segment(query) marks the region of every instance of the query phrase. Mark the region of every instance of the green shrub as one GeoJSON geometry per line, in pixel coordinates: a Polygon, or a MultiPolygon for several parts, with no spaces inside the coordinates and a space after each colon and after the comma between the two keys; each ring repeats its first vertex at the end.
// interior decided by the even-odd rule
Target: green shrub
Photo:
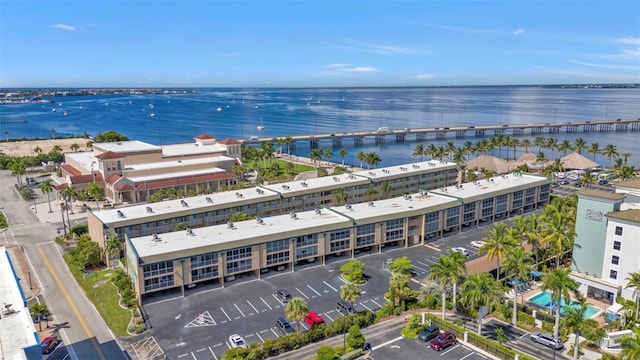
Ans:
{"type": "Polygon", "coordinates": [[[317,360],[335,360],[338,356],[336,350],[332,347],[328,345],[324,345],[320,347],[319,347],[316,353],[316,356],[317,360]]]}
{"type": "Polygon", "coordinates": [[[535,324],[535,318],[532,316],[526,313],[520,311],[519,313],[518,311],[518,321],[521,322],[522,322],[530,326],[534,326],[535,324]]]}
{"type": "Polygon", "coordinates": [[[3,228],[7,228],[8,226],[8,222],[5,216],[1,211],[0,213],[0,229],[3,228]]]}
{"type": "Polygon", "coordinates": [[[70,231],[72,233],[74,233],[79,236],[83,235],[88,233],[88,224],[80,224],[82,225],[77,225],[72,227],[70,231]]]}

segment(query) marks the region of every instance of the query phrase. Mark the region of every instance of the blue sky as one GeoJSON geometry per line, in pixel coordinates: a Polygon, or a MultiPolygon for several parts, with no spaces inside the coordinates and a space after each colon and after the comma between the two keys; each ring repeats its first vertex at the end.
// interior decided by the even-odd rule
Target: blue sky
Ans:
{"type": "Polygon", "coordinates": [[[353,1],[162,1],[34,1],[0,0],[0,87],[76,87],[331,86],[416,86],[599,83],[640,83],[640,0],[526,1],[353,1]]]}

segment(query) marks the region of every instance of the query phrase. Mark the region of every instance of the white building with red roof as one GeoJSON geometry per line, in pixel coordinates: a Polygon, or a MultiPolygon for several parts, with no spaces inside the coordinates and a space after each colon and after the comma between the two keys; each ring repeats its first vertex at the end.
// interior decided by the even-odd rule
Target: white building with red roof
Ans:
{"type": "Polygon", "coordinates": [[[218,141],[213,135],[201,134],[193,138],[194,142],[158,146],[139,141],[125,141],[94,144],[92,152],[65,153],[65,164],[61,166],[62,174],[65,182],[57,188],[73,185],[77,189],[86,189],[91,182],[96,182],[105,189],[105,198],[116,204],[145,202],[151,194],[160,190],[171,188],[186,194],[203,189],[214,191],[221,185],[229,185],[235,183],[237,177],[232,171],[232,167],[241,161],[241,142],[233,139],[218,141]]]}

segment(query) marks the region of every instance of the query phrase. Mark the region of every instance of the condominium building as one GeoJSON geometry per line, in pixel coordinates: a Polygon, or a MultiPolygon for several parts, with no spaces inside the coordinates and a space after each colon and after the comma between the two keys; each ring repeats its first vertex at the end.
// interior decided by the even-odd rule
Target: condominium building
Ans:
{"type": "Polygon", "coordinates": [[[612,304],[617,296],[622,296],[627,299],[634,300],[634,289],[627,289],[627,279],[630,273],[640,271],[640,207],[638,193],[640,183],[637,179],[616,184],[616,193],[593,190],[583,190],[578,193],[578,201],[576,225],[576,237],[574,242],[571,277],[579,283],[581,293],[594,298],[607,301],[612,304]]]}
{"type": "Polygon", "coordinates": [[[233,166],[239,163],[241,156],[241,142],[231,139],[217,141],[215,137],[208,134],[200,134],[194,138],[195,142],[158,146],[138,141],[124,141],[93,144],[93,151],[87,152],[65,153],[65,163],[61,168],[65,183],[58,188],[72,185],[79,189],[86,189],[91,182],[97,182],[105,191],[105,198],[116,204],[127,204],[145,202],[154,192],[169,188],[181,191],[185,194],[196,193],[201,189],[209,189],[214,191],[222,184],[228,185],[235,183],[237,176],[231,171],[233,166]]]}
{"type": "MultiPolygon", "coordinates": [[[[273,215],[240,222],[215,225],[164,233],[155,233],[135,237],[125,232],[127,270],[133,281],[139,298],[155,292],[195,286],[201,283],[211,283],[222,286],[239,275],[259,276],[268,271],[293,271],[300,262],[325,263],[328,256],[355,256],[361,254],[380,252],[386,246],[420,246],[430,238],[443,235],[446,231],[455,232],[484,220],[488,221],[534,209],[549,202],[549,179],[537,176],[512,174],[470,183],[449,185],[433,191],[422,191],[391,198],[336,206],[320,206],[310,211],[292,211],[287,214],[273,215]]],[[[274,196],[271,191],[263,196],[274,196]]]]}
{"type": "Polygon", "coordinates": [[[409,165],[395,166],[325,177],[268,185],[234,191],[226,191],[180,199],[122,207],[101,211],[89,212],[87,216],[90,236],[103,247],[105,239],[112,236],[123,238],[126,233],[131,237],[136,237],[172,231],[180,224],[185,224],[193,228],[225,223],[236,213],[244,213],[253,217],[259,216],[264,217],[294,212],[313,210],[322,206],[331,206],[336,202],[337,194],[342,193],[342,203],[353,203],[390,197],[457,184],[458,170],[454,163],[435,161],[426,161],[409,165]]]}

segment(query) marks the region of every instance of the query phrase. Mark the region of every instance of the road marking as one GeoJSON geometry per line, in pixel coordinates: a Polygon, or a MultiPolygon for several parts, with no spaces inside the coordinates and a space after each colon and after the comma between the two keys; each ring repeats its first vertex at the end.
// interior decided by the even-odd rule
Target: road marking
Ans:
{"type": "Polygon", "coordinates": [[[374,300],[372,298],[370,301],[377,305],[379,308],[382,308],[382,306],[374,300]]]}
{"type": "Polygon", "coordinates": [[[329,316],[327,312],[324,312],[326,313],[322,313],[324,314],[326,318],[330,319],[332,322],[335,321],[334,319],[329,316]]]}
{"type": "Polygon", "coordinates": [[[262,343],[263,341],[264,343],[264,339],[259,335],[261,334],[257,333],[256,334],[262,343]]]}
{"type": "Polygon", "coordinates": [[[297,291],[301,294],[308,300],[310,299],[307,295],[303,293],[300,289],[296,288],[297,291]]]}
{"type": "Polygon", "coordinates": [[[362,302],[359,304],[362,306],[372,313],[375,314],[373,310],[372,310],[368,307],[362,302]]]}
{"type": "Polygon", "coordinates": [[[480,353],[476,353],[477,356],[479,356],[484,359],[487,359],[487,357],[480,353]]]}
{"type": "Polygon", "coordinates": [[[184,342],[179,342],[181,343],[177,343],[176,346],[179,347],[185,346],[187,344],[184,342]]]}
{"type": "Polygon", "coordinates": [[[459,344],[456,345],[452,347],[448,350],[444,352],[441,353],[440,356],[443,356],[453,350],[457,348],[458,346],[459,348],[459,344]]]}
{"type": "Polygon", "coordinates": [[[88,327],[86,323],[76,307],[75,303],[71,300],[70,296],[55,272],[54,271],[48,259],[45,255],[40,245],[41,244],[36,244],[39,253],[48,269],[53,277],[58,287],[62,292],[70,307],[78,319],[81,326],[84,330],[97,353],[102,360],[106,360],[98,344],[96,339],[88,327]]]}
{"type": "Polygon", "coordinates": [[[349,282],[343,278],[342,277],[341,275],[340,277],[338,277],[339,280],[346,284],[349,282]]]}
{"type": "Polygon", "coordinates": [[[204,348],[203,348],[196,350],[196,352],[206,351],[208,349],[204,348]]]}
{"type": "Polygon", "coordinates": [[[190,355],[187,353],[183,354],[182,354],[177,357],[180,358],[190,355]]]}
{"type": "Polygon", "coordinates": [[[272,295],[277,301],[279,303],[283,306],[284,306],[284,303],[279,299],[278,298],[275,294],[272,294],[272,295]]]}
{"type": "Polygon", "coordinates": [[[324,284],[333,290],[333,291],[338,292],[338,290],[327,282],[325,281],[323,281],[324,284]]]}
{"type": "Polygon", "coordinates": [[[272,332],[276,337],[277,338],[279,338],[278,332],[277,334],[273,329],[273,328],[270,329],[272,332]]]}
{"type": "Polygon", "coordinates": [[[192,354],[193,359],[197,360],[197,358],[193,352],[190,352],[191,356],[192,354]]]}
{"type": "MultiPolygon", "coordinates": [[[[235,303],[234,304],[235,308],[239,311],[242,316],[242,317],[246,317],[245,315],[235,303]]],[[[237,318],[239,318],[238,316],[237,318]]]]}
{"type": "MultiPolygon", "coordinates": [[[[430,259],[424,258],[423,260],[428,262],[431,263],[436,263],[436,261],[430,259]]],[[[427,264],[425,264],[418,261],[420,263],[424,265],[430,266],[427,264]]]]}
{"type": "Polygon", "coordinates": [[[213,350],[213,349],[210,348],[212,347],[208,347],[213,356],[214,356],[215,360],[219,360],[218,359],[213,350]]]}
{"type": "Polygon", "coordinates": [[[405,337],[400,336],[398,337],[393,339],[386,342],[373,347],[372,350],[376,350],[383,347],[398,341],[404,338],[405,337]]]}
{"type": "Polygon", "coordinates": [[[260,313],[259,312],[249,301],[248,299],[247,302],[252,308],[253,308],[256,313],[260,313]]]}
{"type": "Polygon", "coordinates": [[[471,356],[475,354],[475,352],[472,352],[460,359],[461,360],[467,359],[466,358],[471,356]]]}
{"type": "Polygon", "coordinates": [[[232,321],[228,314],[226,313],[222,307],[220,307],[220,309],[223,313],[228,319],[230,321],[232,321]]]}
{"type": "Polygon", "coordinates": [[[430,270],[423,268],[419,267],[414,264],[413,267],[418,269],[424,272],[428,272],[430,270]]]}
{"type": "Polygon", "coordinates": [[[441,251],[443,251],[437,247],[427,244],[423,245],[426,247],[440,252],[441,251]]]}
{"type": "Polygon", "coordinates": [[[272,308],[261,296],[260,298],[265,305],[271,310],[272,310],[272,308]]]}
{"type": "Polygon", "coordinates": [[[410,281],[411,281],[418,284],[425,286],[426,284],[419,281],[415,279],[411,278],[410,277],[410,281]]]}
{"type": "Polygon", "coordinates": [[[518,338],[521,339],[528,335],[528,333],[524,333],[523,335],[518,338]]]}
{"type": "Polygon", "coordinates": [[[319,296],[321,296],[321,294],[309,285],[307,283],[307,287],[314,292],[319,296]]]}

